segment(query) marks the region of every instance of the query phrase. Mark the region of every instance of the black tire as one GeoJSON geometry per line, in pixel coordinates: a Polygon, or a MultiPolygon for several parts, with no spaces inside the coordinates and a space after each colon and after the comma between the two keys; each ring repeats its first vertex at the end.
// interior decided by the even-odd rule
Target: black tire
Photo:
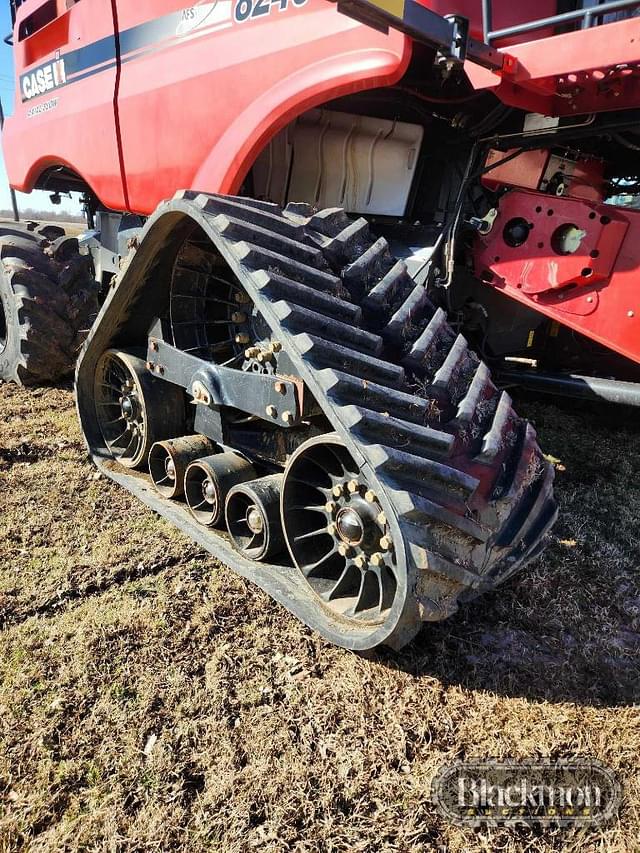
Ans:
{"type": "Polygon", "coordinates": [[[59,226],[44,226],[34,229],[22,224],[2,224],[0,228],[0,380],[26,385],[54,382],[72,373],[79,350],[98,310],[98,287],[93,277],[90,257],[80,255],[77,240],[66,236],[59,226]]]}

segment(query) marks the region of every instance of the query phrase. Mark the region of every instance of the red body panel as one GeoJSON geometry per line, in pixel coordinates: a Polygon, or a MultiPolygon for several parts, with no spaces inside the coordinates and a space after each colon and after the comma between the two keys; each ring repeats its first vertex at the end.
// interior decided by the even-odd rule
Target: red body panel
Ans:
{"type": "MultiPolygon", "coordinates": [[[[283,11],[272,3],[267,14],[241,22],[234,20],[235,0],[219,0],[212,17],[190,27],[183,0],[117,0],[117,24],[122,37],[122,63],[118,94],[118,117],[122,148],[122,165],[118,159],[113,101],[116,68],[102,71],[56,91],[57,108],[27,121],[27,111],[47,96],[23,103],[17,98],[16,115],[7,121],[5,143],[10,181],[17,189],[29,191],[44,168],[54,162],[71,166],[87,182],[106,206],[147,214],[182,187],[215,192],[235,191],[263,144],[296,114],[339,95],[395,82],[403,75],[411,55],[410,41],[395,31],[386,36],[336,13],[335,7],[323,0],[288,0],[283,11]],[[144,31],[144,25],[160,20],[157,33],[144,31]],[[47,157],[42,157],[42,138],[47,138],[47,157]]],[[[102,27],[78,28],[76,40],[89,42],[108,30],[112,8],[108,0],[83,0],[70,10],[80,21],[100,10],[102,27]]],[[[34,7],[28,2],[20,8],[22,18],[34,7]]],[[[55,57],[54,53],[40,56],[36,65],[55,57]]]]}
{"type": "MultiPolygon", "coordinates": [[[[72,169],[87,181],[104,204],[115,209],[123,209],[124,200],[113,103],[116,81],[116,68],[106,64],[101,73],[78,80],[61,88],[22,103],[20,85],[16,88],[14,116],[7,119],[3,135],[3,150],[10,182],[16,189],[29,192],[40,175],[49,167],[63,165],[72,169]],[[40,113],[55,100],[55,107],[40,113]]],[[[17,80],[28,68],[36,68],[58,54],[65,54],[105,38],[114,53],[115,45],[111,4],[106,0],[90,0],[73,5],[62,17],[20,42],[18,35],[21,23],[43,4],[43,0],[29,0],[19,8],[14,37],[14,50],[17,80]]]]}
{"type": "MultiPolygon", "coordinates": [[[[539,33],[531,34],[530,41],[508,48],[509,60],[503,72],[499,74],[469,62],[465,62],[465,69],[475,89],[490,88],[504,103],[534,112],[555,116],[572,115],[637,107],[640,102],[640,75],[638,71],[640,60],[640,17],[631,18],[592,28],[541,38],[539,33]]],[[[538,17],[537,11],[529,16],[538,17]]]]}
{"type": "Polygon", "coordinates": [[[640,363],[640,290],[638,286],[638,247],[640,243],[640,211],[595,204],[582,200],[514,190],[502,198],[498,215],[489,234],[478,238],[475,255],[476,273],[491,285],[520,302],[640,363]],[[517,218],[525,219],[533,226],[524,244],[513,248],[505,240],[505,227],[509,221],[517,218]],[[576,251],[569,254],[557,252],[559,230],[571,225],[584,232],[576,251]]]}

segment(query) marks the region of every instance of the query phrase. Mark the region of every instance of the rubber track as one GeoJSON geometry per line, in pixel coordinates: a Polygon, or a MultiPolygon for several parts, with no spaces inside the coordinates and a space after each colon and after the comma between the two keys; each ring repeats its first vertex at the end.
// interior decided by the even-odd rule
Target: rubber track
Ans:
{"type": "Polygon", "coordinates": [[[289,205],[285,210],[266,202],[186,192],[177,197],[198,206],[225,242],[225,251],[238,263],[242,279],[249,278],[258,310],[269,309],[289,335],[288,354],[305,365],[304,378],[325,414],[377,478],[397,515],[415,580],[414,592],[423,619],[440,619],[455,611],[458,601],[495,586],[536,555],[558,512],[552,493],[553,469],[540,453],[533,428],[514,413],[508,393],[496,390],[487,368],[449,326],[443,311],[434,307],[423,287],[414,284],[403,262],[391,257],[386,241],[373,235],[365,219],[352,220],[339,208],[317,212],[305,205],[289,205]]]}
{"type": "Polygon", "coordinates": [[[97,288],[90,269],[90,259],[79,254],[76,240],[66,237],[63,229],[58,226],[37,226],[17,223],[0,227],[0,290],[8,332],[6,348],[0,354],[0,379],[26,385],[54,381],[72,372],[79,351],[98,309],[97,288]]]}

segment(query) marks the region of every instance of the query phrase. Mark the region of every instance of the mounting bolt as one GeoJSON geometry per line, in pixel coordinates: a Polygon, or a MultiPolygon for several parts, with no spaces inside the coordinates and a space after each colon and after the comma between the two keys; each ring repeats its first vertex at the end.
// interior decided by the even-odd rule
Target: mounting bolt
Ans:
{"type": "Polygon", "coordinates": [[[272,358],[272,352],[262,350],[258,353],[257,357],[258,363],[262,363],[270,361],[272,358]]]}
{"type": "Polygon", "coordinates": [[[285,423],[289,424],[294,422],[295,418],[294,414],[290,411],[286,410],[282,415],[282,419],[285,423]]]}
{"type": "Polygon", "coordinates": [[[343,557],[347,557],[351,556],[352,552],[351,547],[345,544],[340,544],[338,547],[338,553],[343,557]]]}
{"type": "Polygon", "coordinates": [[[277,408],[273,405],[268,405],[266,408],[266,413],[269,417],[273,418],[277,418],[278,414],[277,408]]]}
{"type": "Polygon", "coordinates": [[[210,397],[208,392],[204,385],[200,381],[195,381],[192,387],[191,392],[195,401],[202,402],[208,405],[210,402],[210,397]]]}
{"type": "Polygon", "coordinates": [[[231,317],[231,321],[236,324],[241,324],[247,321],[247,317],[246,313],[242,312],[234,312],[231,317]]]}
{"type": "Polygon", "coordinates": [[[363,555],[359,555],[355,557],[354,562],[357,568],[361,569],[365,569],[368,564],[367,558],[363,555]]]}
{"type": "Polygon", "coordinates": [[[164,376],[165,370],[164,366],[160,365],[157,365],[156,370],[157,373],[164,376]]]}
{"type": "Polygon", "coordinates": [[[329,535],[334,536],[337,534],[337,527],[335,523],[330,523],[327,527],[327,532],[329,535]]]}
{"type": "Polygon", "coordinates": [[[629,310],[627,313],[627,315],[629,318],[633,318],[635,315],[633,310],[629,310]]]}
{"type": "Polygon", "coordinates": [[[325,504],[324,508],[326,512],[330,514],[336,511],[338,507],[336,503],[332,501],[330,501],[325,504]]]}
{"type": "Polygon", "coordinates": [[[380,567],[384,565],[384,555],[380,553],[375,553],[371,556],[370,560],[373,565],[377,567],[380,567]]]}
{"type": "Polygon", "coordinates": [[[244,344],[248,343],[250,339],[248,335],[245,333],[240,333],[235,336],[235,342],[238,344],[244,344]]]}
{"type": "Polygon", "coordinates": [[[387,523],[387,518],[385,512],[384,513],[383,511],[379,513],[377,517],[377,521],[381,526],[385,526],[387,523]]]}
{"type": "Polygon", "coordinates": [[[273,353],[277,353],[281,351],[282,349],[282,345],[279,341],[274,341],[269,344],[269,350],[273,353]]]}
{"type": "Polygon", "coordinates": [[[391,549],[392,545],[392,539],[388,536],[383,536],[380,540],[380,548],[387,551],[391,549]]]}
{"type": "Polygon", "coordinates": [[[376,494],[371,490],[367,490],[365,494],[365,499],[368,503],[372,503],[376,502],[377,498],[376,494]]]}
{"type": "Polygon", "coordinates": [[[155,366],[153,362],[149,361],[146,362],[146,367],[148,370],[153,372],[155,366]]]}
{"type": "Polygon", "coordinates": [[[254,358],[257,356],[260,351],[258,347],[252,347],[245,350],[245,358],[249,359],[254,358]]]}
{"type": "Polygon", "coordinates": [[[150,343],[150,347],[153,352],[158,352],[159,348],[159,345],[157,341],[151,339],[150,343]]]}
{"type": "Polygon", "coordinates": [[[344,490],[343,486],[337,485],[335,486],[334,486],[332,490],[332,494],[336,497],[340,497],[344,495],[344,490]]]}
{"type": "Polygon", "coordinates": [[[360,485],[357,480],[351,480],[346,484],[349,493],[354,494],[359,491],[360,485]]]}

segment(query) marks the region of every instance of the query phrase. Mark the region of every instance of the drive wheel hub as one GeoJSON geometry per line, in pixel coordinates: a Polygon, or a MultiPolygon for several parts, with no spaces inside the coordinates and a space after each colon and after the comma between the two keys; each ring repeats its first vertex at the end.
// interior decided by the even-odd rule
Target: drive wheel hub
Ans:
{"type": "Polygon", "coordinates": [[[372,623],[383,621],[395,600],[398,589],[397,565],[387,519],[377,496],[369,487],[349,452],[337,437],[324,435],[307,441],[292,455],[285,473],[281,510],[286,539],[292,558],[313,590],[327,607],[343,618],[372,623]]]}

